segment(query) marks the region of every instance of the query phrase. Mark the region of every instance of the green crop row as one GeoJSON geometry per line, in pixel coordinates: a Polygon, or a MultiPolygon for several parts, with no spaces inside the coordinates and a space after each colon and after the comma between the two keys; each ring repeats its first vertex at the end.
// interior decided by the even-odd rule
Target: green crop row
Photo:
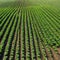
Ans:
{"type": "Polygon", "coordinates": [[[3,11],[3,7],[1,10],[0,8],[0,16],[1,14],[0,19],[1,17],[0,22],[1,22],[0,27],[1,27],[0,30],[0,59],[3,60],[49,60],[50,58],[54,59],[53,55],[54,55],[52,51],[52,48],[57,55],[58,53],[57,47],[58,49],[60,46],[60,20],[59,20],[60,18],[58,12],[58,10],[54,10],[54,8],[51,9],[51,7],[41,6],[34,6],[30,7],[32,6],[27,7],[25,6],[23,7],[9,8],[5,8],[3,11]]]}

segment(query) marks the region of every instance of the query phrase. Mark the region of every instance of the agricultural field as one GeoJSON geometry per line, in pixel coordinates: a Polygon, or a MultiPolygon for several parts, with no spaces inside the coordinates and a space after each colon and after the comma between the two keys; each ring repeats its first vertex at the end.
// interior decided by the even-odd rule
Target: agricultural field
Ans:
{"type": "Polygon", "coordinates": [[[23,1],[19,0],[20,1],[16,0],[18,1],[13,0],[13,1],[11,0],[11,2],[6,2],[9,0],[5,0],[3,3],[3,0],[1,0],[0,3],[0,60],[60,60],[60,7],[59,9],[60,3],[59,5],[60,1],[58,0],[21,0],[23,1]]]}

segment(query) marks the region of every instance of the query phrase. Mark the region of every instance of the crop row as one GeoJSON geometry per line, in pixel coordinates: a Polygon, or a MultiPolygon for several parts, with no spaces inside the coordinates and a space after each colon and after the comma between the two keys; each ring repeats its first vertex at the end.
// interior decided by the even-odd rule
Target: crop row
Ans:
{"type": "Polygon", "coordinates": [[[21,8],[23,7],[15,8],[5,8],[3,11],[3,7],[1,10],[0,8],[0,20],[1,24],[0,25],[0,60],[59,60],[60,53],[59,49],[60,51],[60,23],[59,18],[60,20],[58,13],[57,15],[57,10],[50,9],[50,7],[46,8],[48,7],[44,7],[40,6],[42,7],[25,7],[21,8]]]}

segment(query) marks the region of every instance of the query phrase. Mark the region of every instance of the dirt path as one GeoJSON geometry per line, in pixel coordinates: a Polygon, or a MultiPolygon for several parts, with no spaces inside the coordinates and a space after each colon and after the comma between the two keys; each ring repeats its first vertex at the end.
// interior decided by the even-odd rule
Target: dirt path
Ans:
{"type": "Polygon", "coordinates": [[[52,58],[49,53],[47,48],[45,46],[45,50],[46,54],[48,60],[52,60],[52,58]]]}
{"type": "Polygon", "coordinates": [[[57,47],[58,55],[59,60],[60,58],[60,46],[58,49],[57,47]]]}
{"type": "Polygon", "coordinates": [[[53,58],[53,60],[59,60],[58,56],[53,49],[54,48],[50,48],[53,58]]]}

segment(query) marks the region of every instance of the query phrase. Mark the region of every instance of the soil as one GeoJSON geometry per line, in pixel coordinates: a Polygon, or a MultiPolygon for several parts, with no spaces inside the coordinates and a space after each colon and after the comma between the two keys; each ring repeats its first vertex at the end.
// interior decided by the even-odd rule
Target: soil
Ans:
{"type": "Polygon", "coordinates": [[[59,54],[55,54],[57,53],[52,49],[54,48],[50,48],[53,58],[53,60],[59,60],[58,55],[59,54]]]}
{"type": "Polygon", "coordinates": [[[59,60],[60,58],[60,46],[58,49],[57,47],[58,55],[59,60]]]}

